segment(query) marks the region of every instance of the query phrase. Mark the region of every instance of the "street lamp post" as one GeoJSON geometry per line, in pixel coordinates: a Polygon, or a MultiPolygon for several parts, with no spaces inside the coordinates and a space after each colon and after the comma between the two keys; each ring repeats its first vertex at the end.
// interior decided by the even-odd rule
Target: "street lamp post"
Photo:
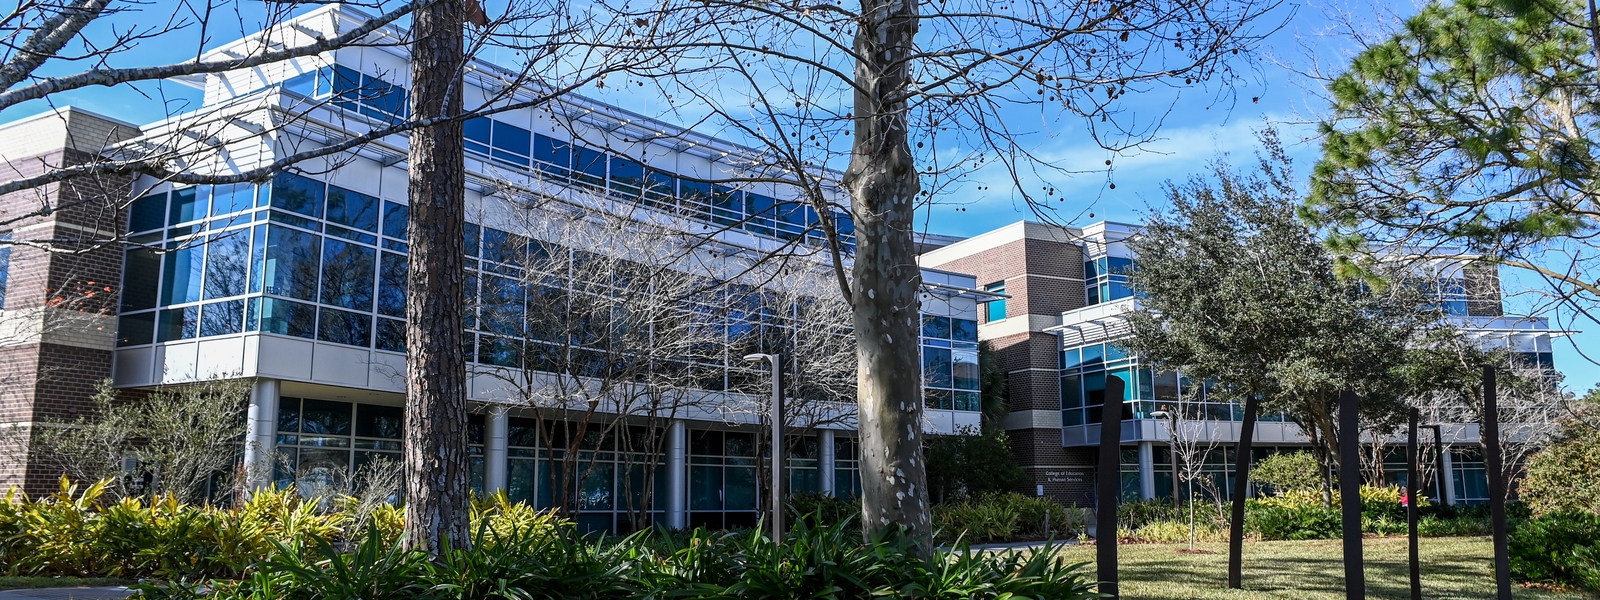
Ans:
{"type": "Polygon", "coordinates": [[[1177,416],[1174,412],[1167,410],[1159,410],[1151,413],[1151,417],[1166,418],[1169,423],[1169,456],[1172,472],[1172,491],[1175,508],[1181,508],[1180,495],[1180,484],[1176,446],[1178,439],[1177,416]]]}
{"type": "Polygon", "coordinates": [[[769,362],[772,382],[772,389],[770,403],[772,475],[771,484],[772,539],[776,542],[781,539],[783,529],[783,503],[782,499],[783,465],[782,455],[783,431],[783,398],[781,380],[781,357],[777,354],[750,354],[743,357],[745,361],[752,362],[764,361],[769,362]]]}

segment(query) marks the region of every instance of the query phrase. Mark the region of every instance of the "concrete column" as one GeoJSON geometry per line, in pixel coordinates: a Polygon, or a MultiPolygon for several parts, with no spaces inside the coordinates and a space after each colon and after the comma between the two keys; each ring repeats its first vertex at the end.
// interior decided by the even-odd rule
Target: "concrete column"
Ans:
{"type": "Polygon", "coordinates": [[[1445,503],[1449,505],[1455,505],[1457,501],[1453,483],[1453,458],[1450,451],[1450,446],[1448,443],[1441,449],[1442,455],[1444,472],[1440,474],[1441,480],[1445,495],[1445,503]]]}
{"type": "Polygon", "coordinates": [[[824,429],[819,432],[819,462],[818,466],[819,490],[823,495],[834,496],[836,492],[835,487],[836,458],[835,451],[835,431],[824,429]]]}
{"type": "Polygon", "coordinates": [[[267,487],[272,484],[276,453],[275,449],[280,390],[279,381],[274,379],[256,379],[252,384],[248,405],[244,454],[245,480],[244,488],[247,494],[254,490],[267,487]]]}
{"type": "Polygon", "coordinates": [[[1155,477],[1153,463],[1153,454],[1154,443],[1150,441],[1143,441],[1138,443],[1138,460],[1140,496],[1142,500],[1152,500],[1155,496],[1155,477]]]}
{"type": "Polygon", "coordinates": [[[507,407],[493,404],[486,416],[485,463],[485,475],[484,484],[486,494],[493,494],[507,490],[508,450],[508,429],[509,419],[507,407]]]}
{"type": "Polygon", "coordinates": [[[686,529],[688,525],[687,494],[687,433],[685,421],[675,420],[669,426],[667,444],[668,499],[667,514],[667,522],[670,527],[677,529],[686,529]]]}

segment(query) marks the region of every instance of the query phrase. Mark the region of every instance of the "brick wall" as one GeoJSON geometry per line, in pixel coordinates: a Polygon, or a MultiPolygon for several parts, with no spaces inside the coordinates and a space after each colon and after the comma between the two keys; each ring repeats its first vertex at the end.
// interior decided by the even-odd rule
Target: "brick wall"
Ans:
{"type": "MultiPolygon", "coordinates": [[[[96,385],[111,375],[114,320],[122,262],[122,246],[118,240],[133,179],[126,175],[80,179],[0,196],[0,219],[17,219],[48,205],[54,210],[18,220],[4,230],[15,240],[47,243],[55,252],[27,246],[12,246],[4,310],[0,312],[0,370],[0,426],[10,430],[0,442],[0,489],[21,482],[30,494],[53,492],[59,474],[40,467],[39,451],[31,445],[31,432],[38,423],[68,421],[88,413],[96,385]]],[[[130,127],[78,111],[69,111],[13,124],[0,132],[0,152],[11,157],[0,169],[0,180],[10,181],[97,160],[97,149],[138,132],[130,127]]]]}

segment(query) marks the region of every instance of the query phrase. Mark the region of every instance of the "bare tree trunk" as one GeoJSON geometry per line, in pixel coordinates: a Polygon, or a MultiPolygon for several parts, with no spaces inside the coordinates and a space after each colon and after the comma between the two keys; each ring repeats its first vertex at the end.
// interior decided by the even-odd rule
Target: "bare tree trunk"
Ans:
{"type": "MultiPolygon", "coordinates": [[[[464,171],[463,126],[458,120],[416,129],[411,135],[409,155],[410,246],[407,301],[407,371],[408,393],[405,423],[405,545],[436,553],[450,546],[468,546],[467,492],[469,487],[464,355],[462,342],[464,294],[464,171]]],[[[413,118],[422,119],[459,115],[462,104],[464,2],[439,2],[414,13],[410,105],[413,118]]]]}
{"type": "Polygon", "coordinates": [[[918,346],[920,274],[913,245],[914,209],[920,183],[908,139],[909,126],[906,99],[911,84],[908,62],[917,28],[918,4],[915,0],[863,0],[855,43],[854,136],[851,159],[843,180],[853,201],[858,242],[851,293],[857,342],[859,423],[862,438],[863,534],[867,536],[894,526],[917,538],[923,551],[931,552],[932,527],[920,435],[923,410],[918,346]]]}

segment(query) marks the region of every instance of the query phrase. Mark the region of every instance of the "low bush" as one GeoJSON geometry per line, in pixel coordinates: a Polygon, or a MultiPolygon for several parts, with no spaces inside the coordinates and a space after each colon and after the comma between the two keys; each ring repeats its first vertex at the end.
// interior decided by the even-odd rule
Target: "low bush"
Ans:
{"type": "Polygon", "coordinates": [[[1087,523],[1088,514],[1085,509],[1066,507],[1045,498],[1026,496],[1014,493],[988,495],[933,507],[937,541],[943,543],[963,542],[976,544],[1019,540],[1061,539],[1076,535],[1087,523]]]}
{"type": "MultiPolygon", "coordinates": [[[[1171,543],[1188,542],[1190,538],[1190,528],[1187,520],[1164,520],[1151,522],[1133,530],[1124,529],[1119,534],[1120,539],[1136,543],[1171,543]]],[[[1197,520],[1194,532],[1196,542],[1221,542],[1227,540],[1227,531],[1210,521],[1201,522],[1197,520]]]]}
{"type": "Polygon", "coordinates": [[[791,496],[786,503],[786,517],[789,523],[799,524],[803,521],[810,527],[828,527],[847,522],[851,528],[856,527],[861,510],[860,504],[842,499],[835,496],[818,493],[804,493],[791,496]]]}
{"type": "Polygon", "coordinates": [[[1577,511],[1560,511],[1518,521],[1508,540],[1511,571],[1516,578],[1532,582],[1574,586],[1593,592],[1600,592],[1600,515],[1577,511]]]}
{"type": "Polygon", "coordinates": [[[1153,499],[1130,502],[1126,502],[1118,504],[1118,522],[1120,527],[1136,530],[1150,523],[1186,519],[1186,513],[1181,515],[1179,510],[1168,500],[1153,499]]]}

